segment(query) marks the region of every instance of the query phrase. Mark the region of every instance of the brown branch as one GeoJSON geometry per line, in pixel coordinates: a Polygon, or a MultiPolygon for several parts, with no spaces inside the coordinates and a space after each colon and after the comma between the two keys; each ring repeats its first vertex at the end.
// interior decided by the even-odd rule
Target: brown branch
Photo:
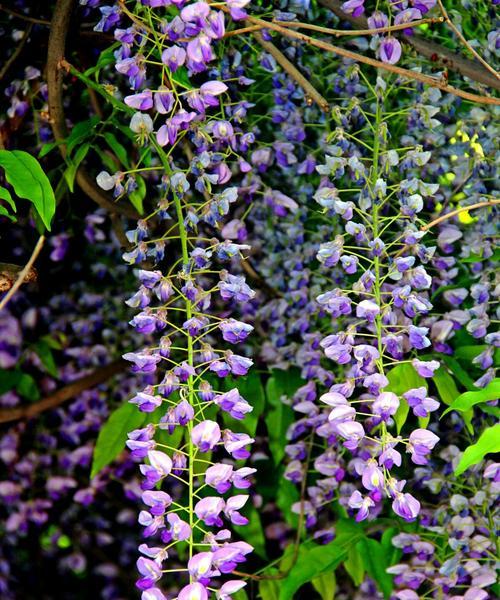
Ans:
{"type": "MultiPolygon", "coordinates": [[[[492,200],[488,201],[482,201],[471,205],[465,206],[459,208],[449,212],[441,215],[437,218],[430,222],[424,225],[419,229],[422,231],[427,231],[436,225],[463,212],[480,208],[484,207],[497,205],[500,204],[500,200],[492,200]]],[[[395,257],[401,256],[410,246],[409,244],[404,244],[396,254],[395,257]]]]}
{"type": "Polygon", "coordinates": [[[20,272],[16,280],[10,289],[0,302],[0,312],[4,309],[10,300],[21,286],[24,283],[31,280],[30,273],[35,262],[42,249],[45,240],[45,236],[41,235],[28,261],[25,266],[20,272]]]}
{"type": "Polygon", "coordinates": [[[35,417],[43,412],[57,408],[65,402],[73,398],[85,390],[93,388],[103,383],[115,375],[128,369],[128,363],[122,359],[119,359],[65,386],[43,399],[33,404],[17,408],[0,410],[0,423],[6,423],[35,417]]]}
{"type": "Polygon", "coordinates": [[[32,30],[34,24],[29,24],[26,29],[19,43],[14,51],[11,55],[6,61],[3,66],[0,70],[0,81],[3,79],[15,62],[20,55],[24,48],[28,40],[32,30]]]}
{"type": "MultiPolygon", "coordinates": [[[[72,12],[76,0],[58,0],[54,10],[48,42],[47,67],[47,78],[48,102],[50,121],[54,137],[63,158],[67,159],[67,148],[64,142],[68,134],[63,105],[63,72],[61,67],[64,56],[67,35],[72,12]]],[[[116,212],[135,219],[139,217],[134,208],[127,205],[119,205],[113,202],[96,184],[93,178],[85,171],[83,167],[79,167],[76,174],[76,181],[82,191],[101,207],[112,213],[116,212]]]]}
{"type": "Polygon", "coordinates": [[[307,44],[352,60],[358,62],[391,72],[406,78],[415,80],[439,89],[443,91],[476,103],[485,104],[500,105],[500,100],[493,97],[477,95],[453,87],[447,84],[443,79],[434,77],[383,62],[333,45],[298,32],[280,26],[275,23],[269,22],[250,16],[246,20],[252,23],[265,25],[269,29],[276,31],[284,36],[301,41],[307,44]]]}
{"type": "Polygon", "coordinates": [[[463,212],[480,208],[500,204],[500,200],[491,200],[489,201],[484,201],[473,204],[468,206],[464,206],[444,214],[427,224],[421,227],[421,231],[426,231],[430,229],[441,222],[457,215],[463,212]]]}
{"type": "MultiPolygon", "coordinates": [[[[6,7],[0,3],[0,12],[3,12],[11,16],[22,20],[29,23],[50,27],[52,21],[45,19],[32,17],[6,7]]],[[[87,35],[104,37],[114,41],[114,36],[101,32],[93,31],[94,23],[82,23],[78,32],[82,35],[87,35]]]]}
{"type": "MultiPolygon", "coordinates": [[[[329,106],[327,101],[302,74],[275,45],[270,42],[265,40],[263,36],[260,32],[254,32],[253,35],[262,48],[267,52],[272,55],[277,62],[296,83],[303,89],[306,96],[306,100],[311,104],[315,102],[323,112],[328,112],[329,106]]],[[[264,22],[258,24],[262,27],[264,22]]]]}
{"type": "Polygon", "coordinates": [[[6,7],[0,3],[0,12],[3,12],[11,16],[25,21],[33,24],[50,25],[50,21],[42,19],[29,16],[6,7]]]}
{"type": "Polygon", "coordinates": [[[249,33],[262,30],[262,27],[258,25],[252,25],[254,26],[250,26],[238,29],[225,32],[224,36],[224,40],[226,38],[235,36],[240,35],[245,33],[249,33]]]}
{"type": "MultiPolygon", "coordinates": [[[[478,63],[464,58],[435,42],[428,40],[417,34],[410,36],[395,34],[397,37],[413,47],[418,53],[432,61],[436,65],[459,73],[477,82],[495,89],[500,89],[500,82],[478,63]]],[[[354,17],[343,12],[341,8],[342,1],[337,0],[319,0],[319,3],[330,10],[340,18],[351,23],[357,29],[363,29],[367,27],[367,20],[363,17],[354,17]]]]}
{"type": "Polygon", "coordinates": [[[457,36],[462,43],[473,56],[500,82],[500,77],[496,70],[487,63],[482,57],[471,45],[468,41],[463,35],[461,31],[455,26],[441,0],[437,0],[439,7],[444,19],[448,25],[457,36]]]}
{"type": "Polygon", "coordinates": [[[287,27],[299,29],[306,29],[338,37],[365,35],[373,35],[381,33],[386,33],[410,29],[425,24],[441,23],[445,20],[443,16],[436,18],[431,18],[421,19],[406,23],[384,27],[369,29],[358,29],[352,30],[338,29],[334,29],[307,23],[295,21],[282,21],[278,19],[273,19],[273,23],[287,27]]]}

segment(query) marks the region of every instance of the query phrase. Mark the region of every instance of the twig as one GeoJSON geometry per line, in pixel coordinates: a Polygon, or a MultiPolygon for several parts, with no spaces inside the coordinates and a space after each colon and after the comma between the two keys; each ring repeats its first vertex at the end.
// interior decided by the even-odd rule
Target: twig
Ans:
{"type": "Polygon", "coordinates": [[[18,276],[11,288],[6,294],[0,302],[0,311],[2,311],[16,292],[26,280],[37,258],[41,251],[45,241],[45,236],[41,235],[28,261],[22,270],[20,271],[18,276]]]}
{"type": "Polygon", "coordinates": [[[468,206],[464,206],[454,210],[442,215],[429,223],[421,227],[421,231],[426,231],[430,229],[441,222],[457,215],[463,212],[476,209],[483,207],[496,205],[500,204],[500,199],[498,200],[483,201],[468,206]]]}
{"type": "Polygon", "coordinates": [[[26,29],[20,41],[15,50],[7,60],[3,66],[0,70],[0,81],[2,80],[13,65],[23,50],[28,40],[32,30],[34,24],[29,24],[26,29]]]}
{"type": "Polygon", "coordinates": [[[50,21],[38,18],[35,18],[16,11],[6,7],[0,4],[0,12],[3,12],[13,17],[18,18],[25,21],[33,24],[50,25],[50,21]]]}
{"type": "Polygon", "coordinates": [[[150,34],[154,35],[155,32],[146,24],[142,21],[133,13],[129,10],[125,4],[125,0],[118,0],[118,4],[122,12],[128,16],[130,20],[136,24],[139,28],[149,33],[150,34]]]}
{"type": "MultiPolygon", "coordinates": [[[[430,60],[438,66],[442,66],[450,70],[455,71],[477,82],[496,89],[500,89],[500,82],[479,64],[474,61],[466,59],[435,42],[428,40],[417,34],[411,36],[395,33],[397,37],[413,47],[418,53],[430,60]]],[[[341,7],[342,2],[339,0],[318,0],[321,5],[330,10],[340,18],[349,22],[358,29],[364,29],[367,25],[367,20],[363,17],[354,17],[344,12],[341,7]]]]}
{"type": "MultiPolygon", "coordinates": [[[[257,41],[265,51],[272,55],[275,59],[291,78],[295,80],[303,90],[309,103],[315,102],[323,112],[328,112],[329,106],[327,101],[289,60],[274,44],[264,39],[260,32],[254,32],[253,35],[257,41]]],[[[260,25],[267,22],[263,21],[260,25]]]]}
{"type": "MultiPolygon", "coordinates": [[[[500,200],[491,200],[489,201],[484,201],[473,204],[468,206],[464,206],[449,212],[441,215],[437,218],[429,223],[424,225],[419,229],[422,231],[427,231],[436,225],[442,222],[463,212],[480,208],[484,207],[497,205],[500,204],[500,200]]],[[[401,256],[410,246],[409,244],[405,244],[395,255],[397,257],[401,256]]]]}
{"type": "Polygon", "coordinates": [[[384,27],[369,29],[356,29],[352,30],[338,29],[334,29],[307,23],[292,21],[282,21],[278,19],[273,19],[273,23],[286,27],[310,30],[338,37],[350,36],[369,35],[399,31],[413,28],[425,24],[441,23],[446,19],[443,17],[431,18],[421,19],[405,23],[384,27]]]}
{"type": "Polygon", "coordinates": [[[333,45],[298,32],[280,26],[275,23],[264,21],[258,18],[249,16],[246,20],[252,23],[264,25],[268,28],[276,31],[287,37],[299,40],[307,44],[352,60],[358,62],[391,72],[406,78],[415,80],[473,102],[484,104],[500,105],[500,100],[491,97],[474,94],[455,88],[447,84],[444,80],[433,77],[414,71],[395,66],[333,45]]]}
{"type": "MultiPolygon", "coordinates": [[[[64,113],[62,91],[62,65],[71,15],[76,0],[58,0],[54,10],[48,43],[47,66],[47,82],[50,122],[55,140],[64,159],[68,156],[65,142],[68,133],[64,113]]],[[[120,213],[128,217],[137,219],[138,215],[133,207],[125,205],[119,205],[110,200],[107,194],[99,189],[90,175],[80,165],[76,174],[76,182],[85,194],[89,196],[95,203],[110,212],[120,213]]]]}
{"type": "Polygon", "coordinates": [[[475,50],[464,36],[460,30],[455,26],[441,0],[437,0],[439,7],[444,19],[449,26],[457,36],[463,44],[484,67],[491,73],[500,81],[500,76],[496,70],[488,64],[488,62],[482,58],[482,56],[475,50]]]}
{"type": "MultiPolygon", "coordinates": [[[[3,12],[11,16],[25,21],[26,22],[50,27],[52,21],[44,19],[32,17],[6,7],[0,4],[0,12],[3,12]]],[[[90,28],[94,27],[94,23],[81,23],[78,33],[84,36],[91,36],[100,37],[112,40],[114,40],[114,36],[103,32],[94,31],[90,28]]]]}
{"type": "Polygon", "coordinates": [[[226,38],[231,37],[238,35],[244,34],[245,33],[249,33],[262,30],[262,27],[258,25],[252,25],[254,26],[250,26],[238,29],[225,32],[224,36],[222,37],[226,38]]]}
{"type": "Polygon", "coordinates": [[[24,419],[28,419],[48,410],[54,409],[76,396],[85,390],[90,389],[106,381],[115,375],[127,369],[128,365],[125,360],[119,359],[63,387],[47,397],[33,404],[23,407],[11,409],[0,410],[0,423],[6,423],[24,419]]]}

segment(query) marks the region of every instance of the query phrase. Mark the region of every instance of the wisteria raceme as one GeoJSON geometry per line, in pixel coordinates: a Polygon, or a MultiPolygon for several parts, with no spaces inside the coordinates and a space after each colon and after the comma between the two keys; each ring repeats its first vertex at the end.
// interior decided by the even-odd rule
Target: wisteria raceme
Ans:
{"type": "MultiPolygon", "coordinates": [[[[204,237],[218,227],[238,196],[237,188],[229,185],[216,192],[217,186],[226,184],[233,176],[226,160],[238,151],[243,136],[240,117],[232,121],[209,115],[229,88],[223,81],[209,79],[197,87],[177,85],[174,74],[185,64],[191,74],[206,72],[214,56],[213,44],[224,34],[224,14],[203,2],[184,5],[178,15],[155,31],[155,6],[148,4],[135,16],[143,21],[143,30],[136,20],[129,29],[115,29],[115,38],[121,42],[116,69],[128,77],[133,93],[124,98],[125,104],[135,110],[129,124],[141,144],[154,146],[164,170],[161,183],[162,198],[158,204],[165,233],[155,241],[155,250],[149,249],[149,225],[147,217],[127,236],[138,246],[123,257],[130,263],[139,265],[148,257],[160,262],[157,247],[165,243],[165,252],[178,252],[179,257],[168,273],[139,269],[140,290],[128,302],[142,309],[130,322],[139,334],[160,334],[159,345],[124,355],[139,372],[161,371],[162,380],[140,392],[131,400],[144,412],[152,412],[161,405],[169,408],[156,425],[131,432],[127,445],[141,462],[143,501],[148,507],[138,515],[149,543],[139,546],[143,556],[136,562],[140,575],[137,585],[143,592],[143,599],[164,597],[159,587],[164,563],[179,543],[186,542],[189,548],[186,568],[187,584],[180,589],[178,598],[207,598],[215,576],[231,572],[253,548],[245,542],[231,542],[225,523],[244,525],[249,521],[239,512],[250,498],[247,494],[234,494],[234,490],[249,488],[248,478],[256,469],[248,468],[233,469],[223,458],[246,459],[252,437],[218,425],[215,408],[240,421],[253,408],[235,387],[227,391],[218,390],[224,377],[246,375],[253,360],[219,348],[221,340],[233,345],[246,339],[252,327],[233,318],[210,315],[211,306],[218,303],[216,295],[231,306],[250,301],[255,295],[242,276],[221,270],[214,282],[215,264],[240,257],[250,246],[204,237]],[[157,53],[164,66],[151,75],[142,36],[152,35],[157,39],[151,50],[157,53]],[[186,169],[170,164],[165,146],[172,148],[181,143],[186,146],[186,169]],[[156,439],[155,430],[172,433],[184,427],[183,443],[177,448],[156,439]],[[177,500],[157,486],[172,478],[186,486],[177,500]],[[149,538],[159,535],[163,546],[150,545],[149,538]],[[144,86],[157,77],[156,92],[144,86]]],[[[114,190],[122,177],[103,173],[97,178],[100,186],[114,190]]],[[[234,580],[225,582],[217,594],[227,596],[245,584],[234,580]]],[[[112,15],[101,8],[104,20],[98,28],[109,29],[115,25],[112,15]]]]}

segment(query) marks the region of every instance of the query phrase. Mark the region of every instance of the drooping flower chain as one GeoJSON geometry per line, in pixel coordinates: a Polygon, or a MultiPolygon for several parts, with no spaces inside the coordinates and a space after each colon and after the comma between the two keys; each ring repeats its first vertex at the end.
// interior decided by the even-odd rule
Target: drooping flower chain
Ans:
{"type": "MultiPolygon", "coordinates": [[[[220,427],[214,409],[219,408],[237,420],[253,409],[236,388],[215,390],[208,378],[246,375],[252,362],[249,358],[211,346],[218,339],[233,345],[246,339],[253,327],[228,316],[227,305],[251,301],[254,294],[243,277],[214,269],[214,262],[240,258],[247,246],[206,236],[206,232],[215,231],[239,195],[235,186],[214,195],[211,187],[227,183],[233,175],[227,162],[249,143],[239,126],[242,117],[233,106],[226,111],[234,121],[207,116],[209,110],[220,107],[220,97],[229,89],[224,82],[211,79],[194,87],[185,76],[203,73],[215,56],[212,43],[224,35],[224,14],[202,2],[178,6],[163,2],[147,5],[133,13],[121,4],[116,13],[124,12],[134,23],[127,29],[115,29],[115,36],[122,44],[116,54],[118,71],[128,76],[133,93],[125,97],[125,104],[136,110],[129,124],[139,143],[154,146],[164,172],[160,186],[161,198],[154,216],[167,226],[162,236],[151,239],[151,218],[143,219],[129,237],[136,247],[123,256],[132,265],[148,259],[162,260],[165,252],[169,252],[169,272],[141,268],[139,275],[141,287],[128,303],[143,310],[131,321],[137,332],[148,335],[161,331],[161,338],[155,346],[125,355],[139,372],[155,372],[161,363],[168,366],[161,383],[149,386],[132,399],[143,412],[152,412],[159,407],[169,407],[158,423],[130,432],[128,445],[134,457],[142,460],[144,510],[139,517],[146,539],[158,534],[164,546],[140,545],[138,588],[143,589],[143,600],[165,598],[158,585],[169,552],[182,556],[182,546],[187,546],[188,555],[186,568],[166,570],[186,574],[177,598],[205,599],[215,591],[218,598],[227,598],[245,584],[231,579],[215,590],[214,577],[231,572],[253,548],[245,542],[231,542],[229,529],[222,529],[224,522],[244,525],[248,520],[239,513],[249,496],[232,492],[225,500],[220,495],[250,487],[248,478],[255,470],[244,466],[239,469],[222,457],[246,460],[252,437],[220,427]],[[159,441],[161,430],[172,434],[180,428],[186,428],[178,447],[159,441]],[[165,480],[173,488],[180,488],[176,499],[158,487],[165,480]],[[161,80],[151,84],[150,65],[161,68],[161,80]],[[166,20],[163,7],[171,6],[166,20]],[[159,306],[151,305],[155,295],[159,306]],[[177,249],[170,240],[178,240],[177,249]],[[220,300],[227,306],[219,309],[220,300]]],[[[123,174],[101,172],[97,183],[119,195],[131,186],[122,186],[123,174]]],[[[244,168],[244,162],[236,160],[234,170],[244,168]]]]}
{"type": "Polygon", "coordinates": [[[424,198],[436,194],[438,186],[413,178],[391,184],[390,172],[401,162],[408,168],[423,166],[431,156],[420,148],[404,149],[404,157],[389,147],[383,102],[387,86],[379,79],[374,89],[373,118],[368,122],[372,131],[370,166],[355,156],[344,158],[341,145],[333,146],[325,164],[317,168],[320,173],[333,178],[347,166],[355,170],[360,192],[357,203],[341,201],[335,187],[325,178],[325,184],[316,192],[316,199],[325,209],[345,219],[345,232],[319,248],[318,259],[327,268],[341,263],[346,274],[362,273],[349,290],[334,289],[318,296],[318,303],[335,319],[342,319],[345,328],[329,335],[320,342],[327,358],[345,367],[345,382],[335,384],[319,400],[332,407],[327,422],[318,431],[322,437],[343,440],[343,446],[360,455],[356,468],[366,492],[353,491],[347,506],[357,511],[357,521],[367,518],[385,496],[391,498],[393,510],[407,520],[415,520],[421,505],[411,494],[403,491],[405,482],[397,480],[390,471],[403,461],[398,447],[403,443],[415,464],[424,464],[439,438],[426,428],[429,414],[439,408],[439,402],[428,396],[425,378],[431,377],[439,366],[439,362],[405,358],[409,350],[421,351],[430,346],[429,329],[418,325],[418,318],[429,313],[432,307],[427,292],[433,282],[423,266],[432,256],[434,250],[421,244],[424,233],[417,228],[418,216],[424,205],[424,198]],[[390,389],[389,369],[402,364],[413,365],[415,388],[409,383],[401,396],[390,389]],[[400,428],[406,419],[409,407],[419,420],[419,426],[405,439],[388,431],[394,425],[400,428]]]}

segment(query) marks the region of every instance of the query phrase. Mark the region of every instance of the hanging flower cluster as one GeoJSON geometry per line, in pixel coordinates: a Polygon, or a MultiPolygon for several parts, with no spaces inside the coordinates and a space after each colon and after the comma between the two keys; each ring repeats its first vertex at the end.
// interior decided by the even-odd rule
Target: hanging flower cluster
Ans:
{"type": "Polygon", "coordinates": [[[412,175],[414,168],[422,168],[431,156],[418,147],[399,151],[389,146],[384,102],[387,86],[379,79],[372,91],[374,96],[371,109],[375,116],[367,121],[374,135],[368,147],[373,154],[357,153],[346,156],[342,142],[329,147],[325,164],[316,167],[324,178],[314,197],[327,213],[338,215],[345,223],[343,233],[320,246],[316,259],[328,269],[339,264],[352,279],[347,290],[335,288],[319,295],[317,300],[324,311],[344,326],[321,340],[325,356],[343,368],[345,380],[333,385],[319,400],[331,407],[327,423],[321,426],[320,433],[327,438],[343,440],[343,446],[360,457],[355,469],[362,478],[364,494],[357,490],[349,498],[348,507],[357,511],[356,520],[364,520],[385,497],[390,497],[394,511],[406,520],[415,520],[421,504],[404,489],[405,481],[398,481],[391,471],[402,463],[401,446],[409,453],[414,464],[425,464],[439,438],[425,427],[430,413],[439,408],[439,402],[429,396],[425,378],[432,377],[439,365],[438,361],[407,357],[412,350],[419,352],[431,346],[428,328],[420,325],[419,320],[431,311],[428,291],[433,281],[425,267],[435,250],[422,244],[425,232],[416,227],[425,199],[437,194],[438,185],[427,183],[412,175]],[[388,369],[403,364],[412,365],[414,388],[409,382],[401,397],[389,389],[388,369]],[[359,192],[355,201],[343,200],[333,182],[348,168],[359,192]],[[409,408],[421,423],[406,439],[394,434],[391,427],[397,424],[399,433],[409,408]],[[402,174],[408,173],[410,177],[395,181],[390,175],[398,167],[402,174]]]}
{"type": "MultiPolygon", "coordinates": [[[[96,29],[109,30],[124,11],[133,24],[127,29],[115,28],[115,38],[122,44],[115,54],[117,71],[126,76],[133,93],[124,97],[124,104],[132,109],[130,125],[140,145],[152,146],[161,166],[150,168],[162,171],[158,207],[154,214],[139,221],[137,229],[126,234],[134,247],[123,256],[128,263],[138,265],[139,290],[126,303],[141,310],[130,323],[140,335],[160,334],[156,344],[123,356],[133,364],[133,371],[146,373],[161,372],[161,381],[138,392],[132,400],[142,412],[151,413],[161,406],[167,409],[159,421],[129,433],[128,448],[141,464],[144,509],[138,516],[148,542],[140,546],[138,587],[143,591],[143,600],[158,600],[164,597],[158,586],[169,554],[181,559],[187,547],[187,566],[174,571],[186,571],[187,580],[180,587],[179,600],[208,598],[216,577],[231,572],[253,548],[246,542],[232,541],[226,524],[244,525],[248,521],[240,512],[250,497],[238,491],[247,489],[255,469],[233,464],[249,457],[249,445],[254,441],[248,434],[221,427],[217,418],[217,410],[239,421],[253,408],[235,387],[223,390],[222,379],[246,375],[253,361],[221,346],[243,342],[254,327],[229,316],[239,304],[251,302],[255,294],[242,276],[216,269],[216,264],[241,259],[250,246],[227,239],[219,242],[216,235],[232,205],[238,201],[238,187],[227,186],[217,193],[213,188],[226,184],[234,176],[228,161],[233,160],[235,173],[246,171],[250,166],[237,153],[246,151],[253,138],[242,131],[241,127],[247,108],[244,102],[231,105],[224,116],[219,99],[228,92],[227,84],[211,75],[204,82],[198,74],[206,72],[215,56],[213,43],[224,35],[224,14],[203,2],[184,4],[173,10],[169,18],[159,18],[155,10],[171,2],[143,3],[143,9],[132,13],[125,6],[101,7],[103,18],[96,29]],[[171,259],[168,273],[142,267],[145,260],[160,262],[166,252],[171,259]],[[175,447],[169,444],[169,436],[181,430],[181,442],[175,447]],[[182,145],[186,157],[172,159],[172,150],[182,145]],[[160,218],[153,234],[150,218],[160,218]]],[[[123,174],[102,172],[96,180],[100,186],[118,196],[130,190],[130,183],[123,184],[123,174]]],[[[227,598],[246,584],[235,579],[224,582],[215,595],[219,598],[227,598]]],[[[240,84],[247,85],[250,81],[240,76],[240,84]]]]}

